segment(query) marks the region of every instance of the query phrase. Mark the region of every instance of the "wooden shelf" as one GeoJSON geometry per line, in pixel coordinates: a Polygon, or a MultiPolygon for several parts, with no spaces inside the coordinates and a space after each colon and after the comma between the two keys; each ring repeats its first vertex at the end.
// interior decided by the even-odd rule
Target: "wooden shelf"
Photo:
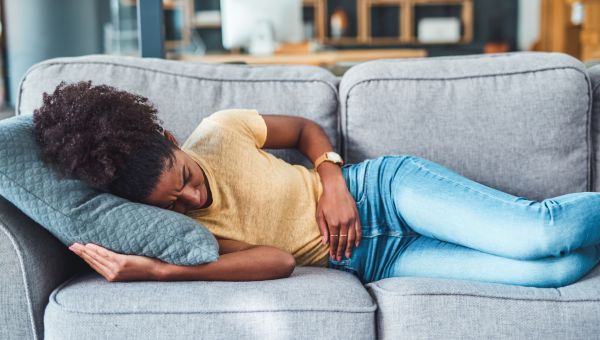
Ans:
{"type": "MultiPolygon", "coordinates": [[[[328,32],[329,21],[328,2],[333,0],[303,0],[303,7],[313,7],[315,40],[322,44],[329,45],[381,46],[392,45],[420,45],[424,46],[439,45],[435,43],[420,43],[414,31],[415,23],[415,8],[419,6],[433,6],[456,5],[461,6],[460,20],[463,27],[463,33],[460,41],[452,44],[466,44],[471,42],[473,38],[473,0],[356,0],[356,14],[357,32],[355,36],[345,36],[338,39],[332,38],[328,32]],[[371,9],[378,6],[399,6],[399,35],[394,37],[382,37],[372,36],[371,27],[371,9]]],[[[195,0],[164,0],[165,9],[179,9],[183,11],[183,19],[182,39],[177,41],[167,43],[168,47],[180,45],[189,42],[192,29],[217,29],[221,28],[221,23],[203,23],[195,20],[195,0]]],[[[120,0],[126,2],[136,0],[120,0]]]]}
{"type": "Polygon", "coordinates": [[[210,63],[220,63],[243,62],[249,64],[298,64],[320,66],[331,66],[341,62],[361,62],[375,59],[404,58],[419,58],[428,56],[426,50],[420,49],[371,49],[367,50],[352,50],[324,51],[304,53],[277,54],[270,56],[254,56],[242,54],[210,54],[202,56],[194,55],[182,55],[175,58],[181,60],[210,63]]]}
{"type": "Polygon", "coordinates": [[[432,45],[419,42],[414,31],[415,17],[415,8],[418,6],[460,5],[462,7],[460,20],[464,28],[464,32],[459,43],[468,43],[472,41],[473,35],[473,0],[357,0],[358,40],[367,44],[375,43],[380,44],[397,44],[432,45]],[[371,30],[371,12],[372,8],[378,6],[395,6],[399,7],[399,35],[396,37],[373,37],[371,30]]]}

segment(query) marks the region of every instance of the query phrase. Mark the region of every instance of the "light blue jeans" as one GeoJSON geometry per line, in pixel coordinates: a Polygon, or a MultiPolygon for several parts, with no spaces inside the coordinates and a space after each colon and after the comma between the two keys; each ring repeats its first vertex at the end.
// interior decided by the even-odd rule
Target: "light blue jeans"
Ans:
{"type": "Polygon", "coordinates": [[[351,257],[337,261],[330,258],[329,267],[354,273],[365,283],[390,277],[413,276],[468,280],[541,287],[559,287],[575,282],[594,267],[600,260],[600,193],[586,192],[568,194],[538,202],[511,195],[477,183],[433,162],[413,156],[384,156],[379,158],[342,166],[342,172],[350,192],[356,201],[361,221],[363,237],[359,246],[353,249],[351,257]]]}

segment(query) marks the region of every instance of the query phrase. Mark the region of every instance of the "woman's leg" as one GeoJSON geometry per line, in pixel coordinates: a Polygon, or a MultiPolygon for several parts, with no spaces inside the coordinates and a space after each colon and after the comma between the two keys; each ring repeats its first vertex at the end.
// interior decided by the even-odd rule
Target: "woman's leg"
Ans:
{"type": "Polygon", "coordinates": [[[409,227],[421,235],[475,249],[487,253],[515,259],[533,259],[567,254],[578,248],[600,243],[600,193],[590,192],[573,193],[538,202],[515,196],[493,189],[468,179],[438,164],[417,157],[407,156],[391,181],[391,195],[399,218],[409,227]]]}
{"type": "Polygon", "coordinates": [[[600,260],[600,244],[580,248],[563,257],[550,257],[534,260],[517,260],[488,254],[454,244],[420,236],[413,239],[389,267],[385,277],[413,276],[481,281],[495,283],[510,284],[539,287],[560,287],[573,283],[590,271],[600,260]]]}

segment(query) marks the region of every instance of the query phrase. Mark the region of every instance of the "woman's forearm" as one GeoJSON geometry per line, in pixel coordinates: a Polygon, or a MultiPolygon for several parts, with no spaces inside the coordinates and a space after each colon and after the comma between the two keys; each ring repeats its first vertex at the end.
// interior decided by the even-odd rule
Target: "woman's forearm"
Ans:
{"type": "MultiPolygon", "coordinates": [[[[317,124],[309,120],[307,120],[302,130],[297,146],[298,150],[311,160],[314,163],[319,156],[328,151],[333,151],[333,147],[323,129],[317,124]]],[[[338,165],[328,162],[323,162],[317,170],[320,176],[322,184],[325,188],[331,185],[336,186],[344,184],[342,173],[340,168],[338,165]]]]}
{"type": "Polygon", "coordinates": [[[289,277],[293,271],[295,266],[295,261],[292,255],[277,248],[265,246],[255,246],[246,250],[229,253],[221,255],[217,261],[200,265],[187,266],[175,265],[167,263],[160,264],[156,269],[156,279],[162,281],[202,280],[207,281],[247,281],[277,279],[282,278],[289,277]]]}

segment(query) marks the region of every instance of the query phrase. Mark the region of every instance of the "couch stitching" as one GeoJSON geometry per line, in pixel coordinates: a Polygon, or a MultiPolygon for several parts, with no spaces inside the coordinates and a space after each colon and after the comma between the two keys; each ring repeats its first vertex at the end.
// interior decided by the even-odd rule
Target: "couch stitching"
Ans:
{"type": "MultiPolygon", "coordinates": [[[[405,294],[398,292],[389,290],[382,287],[375,283],[369,285],[369,287],[373,289],[392,296],[397,296],[408,297],[415,296],[419,297],[432,296],[444,296],[467,297],[482,298],[496,300],[507,300],[530,301],[542,301],[546,302],[569,303],[591,302],[595,302],[600,301],[600,298],[577,299],[563,300],[546,298],[538,299],[534,298],[518,297],[497,296],[483,295],[478,294],[448,293],[423,293],[405,294]]],[[[534,289],[553,289],[551,288],[531,288],[534,289]]]]}
{"type": "Polygon", "coordinates": [[[591,179],[592,177],[591,171],[592,167],[592,152],[589,141],[590,135],[590,118],[591,114],[590,87],[590,81],[588,76],[584,72],[577,68],[572,66],[566,66],[562,67],[554,67],[542,68],[534,70],[520,71],[497,74],[486,74],[482,75],[432,78],[405,78],[399,77],[381,78],[367,79],[359,81],[351,86],[347,91],[344,99],[345,117],[345,125],[342,134],[344,149],[344,155],[348,154],[346,137],[348,134],[349,116],[348,101],[351,93],[357,86],[372,82],[393,81],[437,81],[458,80],[499,77],[534,73],[570,69],[578,72],[583,75],[585,80],[588,85],[587,99],[588,103],[588,107],[586,111],[586,140],[587,162],[587,181],[586,186],[589,191],[592,187],[591,179]]]}
{"type": "Polygon", "coordinates": [[[30,73],[39,68],[61,65],[71,66],[77,64],[108,65],[118,67],[128,68],[172,76],[200,80],[220,82],[247,82],[251,83],[274,82],[307,83],[317,82],[325,84],[331,91],[335,97],[336,109],[339,104],[337,99],[338,97],[338,92],[335,86],[331,83],[323,80],[315,79],[278,79],[274,78],[268,79],[222,79],[187,75],[164,71],[151,68],[146,68],[139,66],[120,64],[112,62],[94,61],[74,61],[68,62],[63,61],[59,62],[49,62],[38,64],[30,68],[24,76],[20,83],[20,88],[17,109],[17,115],[20,115],[21,104],[21,97],[23,90],[23,86],[30,73]]]}
{"type": "Polygon", "coordinates": [[[311,309],[307,308],[299,309],[287,308],[289,309],[258,310],[246,310],[242,311],[228,310],[193,311],[139,311],[107,312],[86,312],[70,309],[54,301],[59,306],[60,306],[63,312],[67,312],[75,314],[94,315],[124,315],[155,314],[159,315],[170,314],[236,314],[259,313],[275,313],[298,312],[305,312],[309,313],[318,312],[327,312],[360,314],[371,314],[377,309],[377,305],[373,304],[372,306],[364,307],[364,309],[350,309],[352,308],[344,309],[321,309],[317,308],[311,309]]]}

